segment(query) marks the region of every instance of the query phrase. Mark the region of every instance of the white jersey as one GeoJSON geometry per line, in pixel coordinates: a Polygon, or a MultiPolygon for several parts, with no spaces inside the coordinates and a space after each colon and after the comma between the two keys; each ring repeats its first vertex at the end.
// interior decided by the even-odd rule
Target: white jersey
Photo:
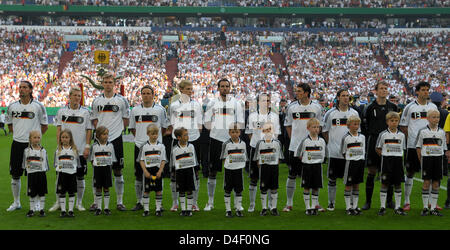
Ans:
{"type": "Polygon", "coordinates": [[[30,147],[27,147],[24,151],[24,156],[23,154],[24,159],[22,165],[23,168],[26,169],[27,173],[44,172],[48,171],[49,170],[48,159],[46,150],[42,147],[38,150],[36,150],[30,147]]]}
{"type": "Polygon", "coordinates": [[[295,157],[301,157],[301,158],[302,163],[311,164],[318,164],[323,163],[327,153],[327,149],[325,141],[323,138],[319,137],[315,140],[310,137],[310,135],[307,135],[300,143],[297,149],[294,154],[295,157]]]}
{"type": "Polygon", "coordinates": [[[131,111],[129,129],[136,129],[135,143],[138,148],[142,147],[149,139],[147,133],[147,127],[151,124],[156,124],[159,128],[158,142],[162,142],[162,135],[161,128],[168,128],[168,121],[165,108],[158,104],[153,103],[152,107],[144,107],[141,105],[134,107],[131,111]]]}
{"type": "Polygon", "coordinates": [[[337,158],[342,159],[344,158],[341,152],[341,145],[342,139],[347,133],[349,131],[347,125],[347,120],[350,116],[355,115],[359,117],[358,112],[352,108],[348,108],[347,111],[342,111],[335,107],[326,112],[323,121],[323,127],[322,132],[328,132],[328,141],[327,148],[329,153],[328,157],[333,158],[337,158]]]}
{"type": "Polygon", "coordinates": [[[180,146],[179,143],[173,147],[171,155],[171,160],[170,162],[171,166],[174,166],[176,170],[190,168],[192,168],[198,165],[198,160],[197,162],[196,156],[195,149],[193,144],[189,143],[184,147],[180,146]]]}
{"type": "Polygon", "coordinates": [[[407,147],[415,149],[416,145],[415,144],[418,133],[419,130],[424,127],[428,124],[427,118],[427,114],[428,110],[433,109],[437,109],[436,105],[429,101],[426,105],[420,105],[416,100],[408,104],[403,111],[399,125],[408,127],[407,147]]]}
{"type": "Polygon", "coordinates": [[[90,112],[88,108],[81,106],[77,109],[71,109],[69,105],[59,109],[55,118],[55,126],[61,126],[61,131],[65,129],[69,129],[72,133],[75,144],[78,150],[79,155],[82,155],[83,153],[82,149],[84,149],[86,144],[91,143],[86,141],[87,130],[92,130],[93,128],[90,118],[90,112]]]}
{"type": "Polygon", "coordinates": [[[41,131],[41,125],[48,125],[48,119],[46,110],[43,104],[33,99],[31,99],[30,103],[26,104],[27,105],[22,104],[20,100],[10,104],[7,109],[6,124],[12,124],[13,128],[13,140],[18,142],[25,143],[29,143],[29,132],[33,130],[41,131]]]}
{"type": "Polygon", "coordinates": [[[321,124],[319,125],[323,126],[322,117],[322,107],[318,104],[311,102],[307,105],[303,105],[298,101],[294,101],[287,106],[286,116],[284,126],[292,126],[291,138],[289,148],[290,151],[295,152],[297,149],[302,139],[304,139],[308,134],[307,127],[307,123],[309,119],[314,118],[318,119],[321,124]]]}
{"type": "Polygon", "coordinates": [[[365,158],[365,136],[359,132],[357,136],[353,136],[352,134],[348,132],[342,139],[341,148],[341,153],[344,155],[346,160],[356,161],[359,160],[364,160],[365,158]]]}
{"type": "Polygon", "coordinates": [[[440,156],[444,155],[444,154],[447,149],[447,145],[445,132],[439,126],[436,130],[432,130],[428,125],[420,130],[419,130],[416,142],[416,148],[421,148],[421,156],[440,156]]]}
{"type": "Polygon", "coordinates": [[[402,157],[403,155],[403,151],[407,149],[406,148],[405,135],[400,131],[398,129],[396,133],[391,132],[389,129],[385,130],[379,134],[376,144],[376,148],[381,148],[382,150],[382,156],[395,156],[402,157]]]}
{"type": "Polygon", "coordinates": [[[279,134],[281,134],[279,118],[279,115],[276,114],[272,112],[270,112],[266,114],[262,114],[256,111],[251,113],[248,118],[248,121],[246,129],[246,134],[252,134],[252,136],[250,142],[250,146],[254,148],[256,147],[257,142],[263,139],[264,135],[262,132],[262,126],[263,126],[265,122],[272,122],[274,126],[273,128],[274,140],[276,137],[277,139],[279,134]]]}
{"type": "Polygon", "coordinates": [[[224,103],[220,97],[219,98],[215,98],[208,103],[204,117],[204,123],[212,122],[211,123],[210,137],[219,141],[224,142],[230,138],[228,131],[229,131],[229,126],[234,122],[245,124],[245,113],[242,104],[238,100],[233,97],[227,97],[226,103],[225,101],[224,103]]]}
{"type": "Polygon", "coordinates": [[[156,167],[160,168],[162,161],[167,162],[165,146],[157,141],[154,145],[148,141],[141,147],[138,159],[144,162],[146,168],[156,167]]]}
{"type": "Polygon", "coordinates": [[[187,129],[189,137],[189,141],[196,141],[200,136],[200,129],[202,128],[203,120],[203,111],[201,105],[197,102],[193,100],[189,102],[183,103],[179,99],[171,103],[169,110],[170,123],[173,127],[172,134],[172,138],[176,139],[174,132],[177,128],[183,127],[187,129]]]}
{"type": "Polygon", "coordinates": [[[103,94],[94,99],[92,106],[92,111],[91,120],[98,119],[97,127],[101,126],[105,126],[109,131],[109,136],[108,141],[112,141],[119,137],[124,129],[123,119],[129,119],[130,115],[130,111],[128,101],[122,96],[118,94],[114,94],[114,96],[110,98],[106,98],[103,94]]]}
{"type": "Polygon", "coordinates": [[[0,114],[0,123],[5,123],[6,116],[4,115],[6,114],[0,114]]]}
{"type": "Polygon", "coordinates": [[[117,162],[117,159],[114,152],[114,147],[112,143],[107,143],[103,145],[102,146],[99,142],[95,142],[92,146],[88,160],[92,162],[93,167],[110,166],[114,163],[112,162],[117,162]]]}
{"type": "Polygon", "coordinates": [[[271,165],[278,165],[280,159],[284,159],[284,156],[282,150],[281,144],[278,140],[274,139],[273,139],[269,142],[264,141],[266,140],[261,140],[257,143],[254,156],[253,161],[257,161],[260,165],[264,164],[271,165]]]}
{"type": "Polygon", "coordinates": [[[77,172],[77,168],[82,166],[80,162],[79,157],[72,148],[73,147],[66,148],[62,147],[60,151],[58,148],[55,152],[54,161],[54,168],[55,166],[57,172],[61,172],[69,174],[74,174],[77,172]]]}
{"type": "Polygon", "coordinates": [[[246,145],[245,142],[239,139],[239,140],[238,144],[234,142],[230,139],[223,143],[222,148],[220,159],[224,160],[224,168],[227,169],[233,170],[237,169],[241,169],[245,167],[248,160],[247,157],[246,145]]]}

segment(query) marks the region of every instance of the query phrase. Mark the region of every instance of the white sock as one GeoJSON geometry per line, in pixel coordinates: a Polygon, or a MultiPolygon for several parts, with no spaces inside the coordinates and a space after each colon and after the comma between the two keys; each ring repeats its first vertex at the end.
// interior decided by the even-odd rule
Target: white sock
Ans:
{"type": "Polygon", "coordinates": [[[431,195],[431,208],[432,210],[436,208],[437,207],[437,203],[439,194],[439,189],[437,190],[432,190],[431,195]]]}
{"type": "Polygon", "coordinates": [[[387,188],[385,189],[380,190],[380,204],[381,208],[386,208],[386,202],[387,192],[387,188]]]}
{"type": "Polygon", "coordinates": [[[97,205],[97,209],[102,209],[102,193],[100,192],[97,193],[96,191],[95,198],[95,204],[97,205]]]}
{"type": "Polygon", "coordinates": [[[162,201],[162,194],[160,195],[156,195],[156,211],[161,211],[162,201]]]}
{"type": "Polygon", "coordinates": [[[185,211],[186,209],[186,205],[185,207],[186,203],[186,198],[184,194],[179,196],[180,203],[180,207],[181,211],[185,211]]]}
{"type": "Polygon", "coordinates": [[[191,211],[192,211],[193,199],[193,194],[188,195],[186,196],[187,200],[187,205],[186,210],[191,211]]]}
{"type": "Polygon", "coordinates": [[[208,189],[208,204],[213,205],[214,203],[214,196],[216,184],[216,179],[214,179],[208,178],[208,183],[207,181],[208,189]]]}
{"type": "Polygon", "coordinates": [[[138,180],[135,180],[135,191],[136,195],[137,203],[141,203],[142,205],[143,189],[143,182],[138,180]]]}
{"type": "Polygon", "coordinates": [[[346,210],[350,209],[351,207],[351,191],[346,191],[348,190],[344,191],[344,198],[346,206],[346,210]]]}
{"type": "Polygon", "coordinates": [[[225,193],[224,198],[225,205],[226,211],[231,211],[231,194],[229,194],[225,193]]]}
{"type": "Polygon", "coordinates": [[[271,204],[271,209],[277,208],[277,204],[278,192],[274,193],[270,193],[270,194],[271,200],[270,198],[271,204]]]}
{"type": "Polygon", "coordinates": [[[430,194],[429,190],[423,189],[422,192],[422,196],[423,206],[424,208],[428,208],[429,200],[430,200],[429,197],[430,199],[430,194]]]}
{"type": "Polygon", "coordinates": [[[200,186],[200,179],[196,179],[195,182],[195,190],[193,192],[193,205],[196,205],[197,206],[198,197],[200,186]]]}
{"type": "Polygon", "coordinates": [[[310,193],[308,192],[309,193],[304,192],[303,195],[303,197],[305,205],[306,210],[309,210],[311,208],[310,205],[310,193]]]}
{"type": "Polygon", "coordinates": [[[353,209],[354,209],[358,208],[359,196],[359,190],[353,190],[352,193],[353,209]]]}
{"type": "Polygon", "coordinates": [[[68,211],[72,211],[73,213],[73,210],[75,202],[75,195],[71,196],[70,195],[68,201],[69,206],[68,207],[68,211]]]}
{"type": "Polygon", "coordinates": [[[14,203],[18,205],[20,205],[20,195],[21,183],[21,179],[12,179],[11,182],[11,187],[14,200],[14,203]]]}
{"type": "Polygon", "coordinates": [[[171,180],[170,187],[171,187],[173,206],[176,205],[178,205],[178,199],[179,195],[177,191],[176,190],[176,182],[172,181],[171,180]]]}
{"type": "Polygon", "coordinates": [[[269,189],[267,190],[268,196],[268,208],[271,209],[272,209],[272,202],[271,189],[269,189]]]}
{"type": "Polygon", "coordinates": [[[109,192],[105,192],[104,195],[104,209],[109,209],[110,198],[110,194],[109,192]]]}
{"type": "Polygon", "coordinates": [[[149,196],[148,194],[144,194],[142,198],[143,208],[144,206],[144,211],[149,211],[149,196]]]}
{"type": "Polygon", "coordinates": [[[318,201],[319,197],[319,193],[314,191],[313,191],[311,195],[311,206],[314,210],[318,205],[319,203],[318,201]]]}
{"type": "Polygon", "coordinates": [[[410,204],[410,197],[413,186],[413,178],[410,178],[406,177],[405,180],[404,189],[405,187],[405,204],[410,204]]]}
{"type": "Polygon", "coordinates": [[[240,210],[240,209],[242,206],[242,195],[237,195],[235,194],[234,202],[235,204],[236,210],[240,210]]]}
{"type": "Polygon", "coordinates": [[[255,204],[256,200],[257,186],[249,185],[249,198],[250,204],[256,205],[255,204]]]}
{"type": "Polygon", "coordinates": [[[267,193],[263,194],[262,192],[260,196],[261,196],[262,209],[267,209],[267,193]]]}
{"type": "Polygon", "coordinates": [[[115,184],[117,200],[117,204],[123,204],[124,185],[124,180],[123,175],[119,176],[116,176],[115,179],[115,184]]]}
{"type": "Polygon", "coordinates": [[[400,207],[402,196],[402,191],[401,189],[397,189],[395,190],[394,191],[394,195],[396,204],[395,205],[395,209],[399,209],[400,207]]]}
{"type": "Polygon", "coordinates": [[[65,195],[64,197],[59,196],[61,197],[58,198],[60,206],[62,212],[65,212],[66,210],[66,199],[65,195]]]}
{"type": "Polygon", "coordinates": [[[36,197],[29,197],[30,210],[34,210],[35,205],[36,197]]]}
{"type": "Polygon", "coordinates": [[[40,210],[44,210],[45,208],[45,196],[39,196],[39,198],[40,210]]]}
{"type": "Polygon", "coordinates": [[[336,182],[332,182],[331,186],[329,180],[328,187],[328,202],[331,203],[335,204],[336,194],[337,189],[336,182]]]}
{"type": "Polygon", "coordinates": [[[286,205],[289,206],[293,206],[293,199],[296,187],[296,179],[287,178],[286,185],[287,202],[286,205]]]}
{"type": "Polygon", "coordinates": [[[77,205],[82,205],[82,201],[84,196],[85,188],[85,181],[84,179],[80,180],[77,179],[77,205]]]}

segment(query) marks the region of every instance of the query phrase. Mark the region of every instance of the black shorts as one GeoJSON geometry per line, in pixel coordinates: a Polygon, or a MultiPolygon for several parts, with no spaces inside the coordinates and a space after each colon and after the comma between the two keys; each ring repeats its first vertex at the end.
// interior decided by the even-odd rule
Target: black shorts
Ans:
{"type": "Polygon", "coordinates": [[[182,169],[176,170],[176,191],[181,193],[190,192],[195,190],[195,177],[194,168],[184,168],[186,169],[182,169]]]}
{"type": "Polygon", "coordinates": [[[78,179],[82,180],[87,173],[87,161],[84,157],[84,156],[81,155],[79,156],[80,162],[81,167],[77,168],[77,172],[76,175],[78,179]]]}
{"type": "Polygon", "coordinates": [[[416,149],[414,148],[408,148],[407,151],[407,155],[406,160],[407,162],[406,167],[406,171],[409,172],[413,172],[417,173],[417,172],[421,171],[421,168],[417,153],[416,149]]]}
{"type": "Polygon", "coordinates": [[[260,186],[260,190],[264,192],[268,190],[269,189],[273,190],[277,190],[279,188],[278,181],[279,173],[279,169],[278,165],[272,165],[262,164],[264,165],[260,165],[260,179],[261,177],[260,186]]]}
{"type": "Polygon", "coordinates": [[[222,172],[222,162],[220,159],[223,142],[220,141],[212,138],[210,138],[209,152],[209,156],[210,170],[218,172],[222,172]]]}
{"type": "Polygon", "coordinates": [[[224,191],[228,193],[230,193],[234,190],[235,193],[241,193],[243,190],[243,179],[242,168],[240,169],[233,169],[235,170],[227,169],[225,167],[224,176],[224,191]]]}
{"type": "Polygon", "coordinates": [[[44,172],[37,172],[33,173],[29,173],[27,176],[27,195],[30,197],[40,196],[44,196],[48,193],[46,173],[44,172]]]}
{"type": "Polygon", "coordinates": [[[115,170],[117,169],[120,170],[124,168],[124,161],[123,144],[122,135],[119,136],[119,137],[112,141],[111,140],[112,145],[113,143],[115,156],[117,160],[116,162],[113,162],[112,169],[115,170]]]}
{"type": "Polygon", "coordinates": [[[301,187],[309,189],[316,189],[321,188],[323,187],[322,174],[322,164],[303,164],[302,178],[302,182],[301,187]]]}
{"type": "Polygon", "coordinates": [[[0,122],[0,129],[4,129],[5,125],[5,123],[0,122]]]}
{"type": "Polygon", "coordinates": [[[67,193],[72,194],[77,193],[77,174],[71,174],[60,172],[57,175],[57,184],[56,193],[59,194],[63,194],[63,195],[67,193]]]}
{"type": "MultiPolygon", "coordinates": [[[[144,185],[144,192],[148,193],[152,191],[153,191],[157,192],[162,191],[162,178],[157,179],[153,180],[142,175],[141,177],[145,180],[143,181],[144,185]]],[[[156,176],[156,175],[159,170],[159,168],[157,167],[150,167],[152,168],[147,168],[147,170],[152,176],[156,176]]]]}
{"type": "Polygon", "coordinates": [[[100,166],[98,167],[94,166],[93,183],[94,181],[93,186],[96,188],[108,188],[112,187],[112,176],[111,171],[112,167],[110,166],[100,166]]]}
{"type": "Polygon", "coordinates": [[[333,158],[329,158],[328,166],[327,177],[330,179],[335,180],[338,178],[343,178],[344,176],[346,161],[345,159],[333,158]]]}
{"type": "Polygon", "coordinates": [[[347,160],[346,162],[344,175],[343,179],[343,183],[347,186],[350,186],[355,184],[359,184],[363,182],[364,182],[364,168],[365,162],[364,160],[352,161],[347,160]]]}
{"type": "Polygon", "coordinates": [[[380,170],[381,162],[381,158],[376,152],[376,143],[378,136],[376,135],[370,135],[368,139],[367,146],[367,166],[370,167],[374,167],[378,170],[380,170]]]}
{"type": "Polygon", "coordinates": [[[255,148],[251,147],[250,152],[250,162],[249,160],[250,167],[249,176],[251,180],[256,180],[256,182],[259,178],[259,169],[257,165],[257,161],[253,161],[253,159],[255,152],[255,148]]]}
{"type": "Polygon", "coordinates": [[[422,160],[421,164],[422,168],[422,173],[421,175],[423,180],[427,180],[440,181],[443,177],[443,165],[444,163],[443,158],[445,157],[441,156],[427,157],[422,156],[422,160]]]}
{"type": "Polygon", "coordinates": [[[28,143],[23,143],[15,141],[13,141],[11,146],[10,159],[10,175],[13,177],[19,177],[23,175],[24,170],[22,167],[24,151],[28,146],[28,143]]]}
{"type": "Polygon", "coordinates": [[[403,161],[402,157],[390,156],[383,156],[382,159],[380,177],[381,183],[387,185],[396,185],[394,186],[400,185],[403,181],[404,183],[404,176],[403,161]]]}
{"type": "Polygon", "coordinates": [[[289,159],[288,163],[289,171],[289,177],[296,178],[297,176],[301,177],[302,175],[302,166],[303,166],[299,157],[295,157],[293,151],[289,151],[289,159]]]}

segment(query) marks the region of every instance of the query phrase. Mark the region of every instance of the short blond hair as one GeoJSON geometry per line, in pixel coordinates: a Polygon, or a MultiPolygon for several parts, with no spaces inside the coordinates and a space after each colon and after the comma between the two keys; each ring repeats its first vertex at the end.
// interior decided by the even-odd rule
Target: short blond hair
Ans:
{"type": "Polygon", "coordinates": [[[151,124],[147,126],[147,134],[149,134],[153,132],[159,133],[159,127],[155,124],[151,124]]]}
{"type": "Polygon", "coordinates": [[[358,117],[360,116],[353,115],[351,116],[347,119],[347,125],[348,125],[353,122],[358,122],[360,125],[361,121],[362,120],[358,117]]]}
{"type": "Polygon", "coordinates": [[[431,114],[436,114],[440,116],[440,114],[439,110],[433,108],[433,109],[428,110],[427,115],[428,118],[431,114]]]}
{"type": "Polygon", "coordinates": [[[108,78],[112,78],[115,83],[115,79],[116,80],[114,76],[114,75],[110,73],[107,73],[102,76],[102,81],[103,83],[104,79],[108,78]]]}
{"type": "Polygon", "coordinates": [[[186,86],[193,86],[193,83],[191,81],[187,80],[182,80],[178,85],[178,86],[180,89],[184,89],[186,86]]]}
{"type": "Polygon", "coordinates": [[[394,118],[400,119],[400,116],[398,112],[390,111],[392,112],[389,112],[386,116],[386,121],[390,120],[394,118]]]}
{"type": "Polygon", "coordinates": [[[73,94],[73,92],[77,92],[75,91],[80,92],[81,92],[81,89],[79,87],[75,86],[71,88],[69,92],[69,96],[73,94]]]}
{"type": "Polygon", "coordinates": [[[320,125],[320,121],[316,118],[312,118],[308,120],[307,124],[307,128],[311,127],[313,125],[320,125]]]}

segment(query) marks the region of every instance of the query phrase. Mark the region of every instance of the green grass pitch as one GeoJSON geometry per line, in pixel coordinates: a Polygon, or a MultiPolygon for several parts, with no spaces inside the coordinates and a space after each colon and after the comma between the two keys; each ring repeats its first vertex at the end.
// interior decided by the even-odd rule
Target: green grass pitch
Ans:
{"type": "MultiPolygon", "coordinates": [[[[0,156],[2,160],[0,178],[0,229],[5,230],[37,229],[42,230],[137,230],[145,229],[156,230],[287,230],[338,230],[342,229],[361,230],[371,230],[375,229],[396,230],[450,229],[450,210],[443,210],[444,217],[427,216],[423,217],[419,215],[422,207],[421,192],[421,182],[415,181],[412,196],[412,208],[408,215],[403,217],[394,215],[390,208],[384,217],[376,216],[379,208],[379,180],[375,184],[372,209],[363,212],[361,216],[345,216],[345,209],[342,180],[338,180],[337,202],[335,211],[321,213],[317,216],[306,216],[304,212],[303,191],[300,187],[300,179],[297,179],[297,186],[294,198],[294,210],[288,213],[281,212],[286,202],[285,185],[288,171],[284,163],[280,167],[278,209],[282,215],[278,217],[270,216],[262,217],[259,214],[261,207],[258,190],[256,208],[254,213],[245,212],[248,207],[248,178],[245,178],[243,197],[244,217],[226,218],[223,197],[223,173],[218,173],[215,197],[215,208],[209,212],[203,211],[207,198],[207,179],[201,177],[201,183],[198,203],[201,211],[195,212],[193,217],[182,217],[177,213],[168,211],[172,203],[169,183],[169,179],[164,179],[163,205],[165,209],[162,217],[154,217],[154,193],[151,194],[150,207],[151,216],[142,218],[142,211],[134,212],[129,210],[135,205],[136,200],[134,188],[134,178],[132,161],[134,144],[130,143],[124,143],[125,157],[125,165],[124,174],[125,186],[124,203],[128,211],[120,212],[115,209],[115,197],[114,184],[111,190],[111,204],[112,216],[94,216],[90,211],[80,212],[75,209],[75,218],[59,218],[59,212],[47,212],[45,219],[37,216],[28,219],[25,215],[29,208],[29,201],[26,195],[26,177],[22,177],[21,199],[22,209],[11,212],[5,211],[13,201],[11,190],[11,179],[9,173],[9,158],[12,135],[5,136],[0,132],[0,156]]],[[[53,154],[56,147],[56,128],[50,124],[48,132],[43,136],[42,143],[49,153],[50,164],[53,164],[53,154]]],[[[52,206],[55,201],[55,171],[52,166],[47,175],[49,193],[46,197],[46,210],[52,206]]],[[[86,189],[83,204],[87,209],[93,200],[91,181],[92,181],[92,168],[90,163],[86,180],[86,189]]],[[[320,203],[323,207],[327,205],[326,169],[324,169],[324,188],[320,190],[320,203]]],[[[365,185],[361,183],[359,207],[361,207],[365,199],[365,185]]],[[[446,197],[446,191],[441,189],[438,204],[443,207],[446,197]]],[[[447,177],[441,183],[445,185],[447,177]]]]}

